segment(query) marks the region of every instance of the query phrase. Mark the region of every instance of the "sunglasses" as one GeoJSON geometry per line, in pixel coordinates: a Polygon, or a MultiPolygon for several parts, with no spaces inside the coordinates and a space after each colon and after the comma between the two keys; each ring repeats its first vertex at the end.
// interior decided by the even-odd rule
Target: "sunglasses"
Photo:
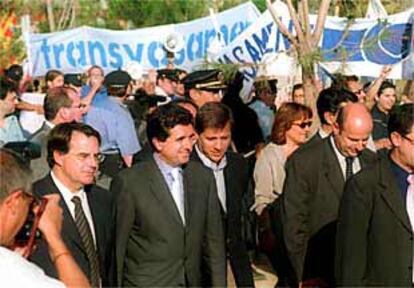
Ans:
{"type": "Polygon", "coordinates": [[[301,128],[302,129],[308,128],[311,127],[311,126],[313,122],[311,121],[306,121],[308,122],[294,123],[292,124],[295,125],[301,128]]]}

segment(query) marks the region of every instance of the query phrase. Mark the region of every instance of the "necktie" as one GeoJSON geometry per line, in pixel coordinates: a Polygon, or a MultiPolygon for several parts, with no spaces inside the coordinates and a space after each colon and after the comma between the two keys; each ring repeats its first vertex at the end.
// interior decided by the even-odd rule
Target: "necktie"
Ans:
{"type": "Polygon", "coordinates": [[[93,287],[100,287],[99,272],[99,262],[92,235],[90,227],[88,223],[84,212],[81,204],[81,200],[78,196],[74,196],[71,200],[75,205],[75,222],[83,244],[86,252],[87,257],[89,261],[90,267],[90,280],[93,287]]]}
{"type": "Polygon", "coordinates": [[[353,174],[353,164],[354,158],[352,157],[347,157],[345,158],[346,162],[346,170],[345,177],[347,181],[353,174]]]}
{"type": "Polygon", "coordinates": [[[184,196],[182,187],[181,186],[181,170],[179,169],[173,169],[169,174],[171,178],[171,191],[172,195],[177,207],[182,220],[185,225],[184,199],[184,196]]]}
{"type": "MultiPolygon", "coordinates": [[[[410,174],[407,178],[408,185],[406,199],[406,208],[411,224],[412,229],[414,232],[414,174],[410,174]]],[[[414,284],[414,271],[413,269],[412,280],[414,284]]],[[[414,266],[414,254],[413,257],[413,268],[414,266]]]]}

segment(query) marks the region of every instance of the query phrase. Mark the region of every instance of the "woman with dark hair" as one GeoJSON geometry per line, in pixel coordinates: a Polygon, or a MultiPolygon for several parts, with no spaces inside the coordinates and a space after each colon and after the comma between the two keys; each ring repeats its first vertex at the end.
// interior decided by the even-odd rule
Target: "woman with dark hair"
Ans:
{"type": "Polygon", "coordinates": [[[312,123],[312,112],[310,108],[304,105],[292,102],[288,102],[281,105],[275,116],[272,132],[270,137],[271,141],[262,151],[257,160],[254,171],[255,189],[255,202],[252,208],[259,216],[260,221],[267,235],[261,239],[268,242],[264,244],[265,251],[278,277],[278,286],[290,286],[294,284],[294,274],[290,266],[283,243],[282,229],[280,218],[280,205],[279,196],[281,195],[285,178],[285,173],[284,166],[287,158],[301,145],[307,141],[312,123]]]}
{"type": "Polygon", "coordinates": [[[389,113],[393,107],[396,101],[396,87],[392,83],[388,81],[384,81],[381,85],[375,98],[375,106],[372,108],[371,113],[373,120],[374,125],[372,135],[376,149],[379,150],[386,148],[389,149],[391,148],[391,143],[388,138],[388,131],[387,126],[389,115],[389,113]]]}
{"type": "Polygon", "coordinates": [[[64,84],[64,75],[61,71],[57,70],[50,70],[46,73],[45,77],[46,91],[49,89],[57,87],[62,87],[64,84]]]}

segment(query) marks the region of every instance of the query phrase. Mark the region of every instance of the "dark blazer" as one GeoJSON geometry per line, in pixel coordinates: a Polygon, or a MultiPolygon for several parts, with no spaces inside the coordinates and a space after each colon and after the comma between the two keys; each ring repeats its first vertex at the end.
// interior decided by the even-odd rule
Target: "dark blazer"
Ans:
{"type": "Polygon", "coordinates": [[[370,169],[363,171],[348,181],[342,199],[338,218],[336,260],[336,275],[337,284],[341,286],[377,286],[412,287],[413,232],[402,196],[390,166],[390,159],[382,158],[370,169]]]}
{"type": "Polygon", "coordinates": [[[152,287],[171,286],[201,286],[204,272],[208,274],[214,286],[226,286],[226,271],[223,229],[215,184],[212,174],[203,165],[191,160],[183,169],[183,180],[185,200],[185,215],[186,225],[183,224],[180,216],[168,187],[153,157],[146,157],[133,166],[120,172],[112,182],[111,191],[117,196],[116,238],[117,282],[118,286],[152,287]],[[201,270],[201,264],[205,260],[208,264],[206,270],[201,270]]]}
{"type": "MultiPolygon", "coordinates": [[[[85,187],[85,189],[94,224],[100,268],[100,274],[103,286],[114,286],[114,273],[115,269],[114,252],[114,206],[112,194],[108,191],[93,185],[85,187]]],[[[88,259],[74,220],[70,213],[69,209],[62,197],[60,203],[63,210],[62,238],[77,263],[88,278],[90,278],[90,271],[88,259]]],[[[56,269],[49,256],[47,245],[45,241],[41,240],[38,245],[30,260],[39,266],[51,277],[58,278],[56,269]]],[[[51,194],[60,193],[49,174],[44,178],[34,183],[33,188],[33,193],[40,197],[51,194]]]]}
{"type": "MultiPolygon", "coordinates": [[[[295,270],[298,281],[316,278],[321,278],[331,285],[333,284],[334,272],[334,255],[336,223],[339,205],[345,181],[337,158],[330,142],[331,137],[327,137],[319,142],[297,150],[288,160],[286,164],[286,177],[282,197],[282,218],[284,237],[290,260],[295,270]]],[[[372,152],[365,149],[359,157],[362,170],[375,160],[376,155],[372,152]]]]}
{"type": "Polygon", "coordinates": [[[50,169],[47,163],[47,139],[48,135],[51,130],[51,128],[44,122],[40,129],[37,130],[28,140],[32,142],[40,145],[41,149],[41,157],[37,159],[31,160],[31,166],[33,173],[33,180],[36,181],[41,179],[49,173],[50,169]]]}
{"type": "MultiPolygon", "coordinates": [[[[253,193],[251,180],[249,174],[248,162],[238,154],[231,152],[226,152],[227,164],[224,170],[224,175],[226,190],[226,197],[227,213],[222,212],[226,243],[226,251],[229,258],[231,267],[237,287],[253,287],[254,285],[250,263],[245,242],[242,236],[242,222],[243,212],[248,212],[242,210],[243,206],[248,206],[243,203],[248,197],[249,193],[253,193]]],[[[196,151],[194,150],[191,158],[202,163],[196,151]]]]}

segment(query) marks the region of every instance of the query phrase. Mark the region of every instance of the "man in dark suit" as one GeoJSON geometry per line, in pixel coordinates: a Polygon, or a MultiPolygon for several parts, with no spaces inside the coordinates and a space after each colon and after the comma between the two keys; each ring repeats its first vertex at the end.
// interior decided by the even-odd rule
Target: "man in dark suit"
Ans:
{"type": "Polygon", "coordinates": [[[342,286],[413,287],[413,254],[414,198],[414,103],[393,107],[388,124],[389,138],[393,146],[392,150],[386,157],[382,157],[374,166],[361,172],[347,182],[339,210],[336,255],[336,275],[337,285],[342,286]]]}
{"type": "Polygon", "coordinates": [[[349,91],[344,89],[333,87],[329,88],[325,89],[320,92],[316,103],[318,116],[320,121],[320,126],[316,133],[303,145],[301,147],[309,145],[320,142],[323,139],[327,137],[332,133],[334,124],[335,124],[339,109],[343,106],[350,102],[355,103],[359,101],[356,95],[349,91]]]}
{"type": "Polygon", "coordinates": [[[197,114],[195,122],[195,127],[199,137],[193,153],[193,158],[203,164],[213,172],[217,188],[219,202],[221,207],[226,243],[226,248],[228,257],[237,287],[254,287],[252,274],[246,246],[241,231],[242,227],[243,207],[249,207],[248,203],[243,203],[252,192],[252,186],[250,180],[247,161],[238,154],[227,151],[231,142],[231,130],[233,122],[231,112],[228,107],[220,103],[211,102],[206,104],[201,107],[197,114]]]}
{"type": "MultiPolygon", "coordinates": [[[[73,122],[60,124],[53,128],[50,133],[48,143],[48,162],[52,172],[42,179],[34,183],[33,191],[36,196],[41,197],[50,194],[59,194],[61,198],[60,204],[63,210],[62,238],[78,264],[88,278],[93,286],[113,286],[112,278],[114,274],[114,207],[112,194],[105,190],[93,185],[100,160],[99,148],[100,144],[100,137],[98,132],[88,125],[73,122]]],[[[53,277],[58,276],[48,252],[46,242],[41,240],[31,260],[44,269],[47,274],[53,277]]]]}
{"type": "Polygon", "coordinates": [[[40,179],[47,175],[50,169],[47,163],[47,137],[51,129],[55,126],[61,123],[68,123],[74,121],[81,122],[83,113],[84,112],[81,108],[80,96],[73,88],[65,87],[56,87],[48,90],[44,101],[43,108],[45,116],[45,120],[41,128],[34,133],[29,139],[29,141],[39,144],[41,148],[41,157],[38,159],[31,160],[31,167],[33,171],[33,176],[35,181],[40,179]]]}
{"type": "Polygon", "coordinates": [[[282,219],[284,235],[289,257],[296,273],[297,279],[305,285],[309,279],[318,279],[318,283],[324,283],[331,288],[334,284],[334,250],[336,223],[339,204],[345,181],[350,174],[355,173],[362,169],[375,160],[375,155],[365,148],[373,126],[371,117],[368,110],[360,103],[350,103],[341,108],[333,128],[333,135],[324,139],[319,143],[315,143],[297,151],[288,159],[286,166],[286,177],[282,199],[282,219]]]}
{"type": "Polygon", "coordinates": [[[226,286],[226,274],[224,240],[220,211],[214,179],[210,171],[200,163],[189,160],[196,138],[196,134],[193,127],[193,118],[188,111],[174,103],[169,103],[159,107],[149,115],[147,122],[147,133],[149,142],[153,150],[152,155],[146,156],[132,167],[120,172],[112,182],[111,190],[117,198],[116,243],[117,273],[117,282],[119,286],[153,287],[201,286],[206,278],[214,286],[226,286]]]}

